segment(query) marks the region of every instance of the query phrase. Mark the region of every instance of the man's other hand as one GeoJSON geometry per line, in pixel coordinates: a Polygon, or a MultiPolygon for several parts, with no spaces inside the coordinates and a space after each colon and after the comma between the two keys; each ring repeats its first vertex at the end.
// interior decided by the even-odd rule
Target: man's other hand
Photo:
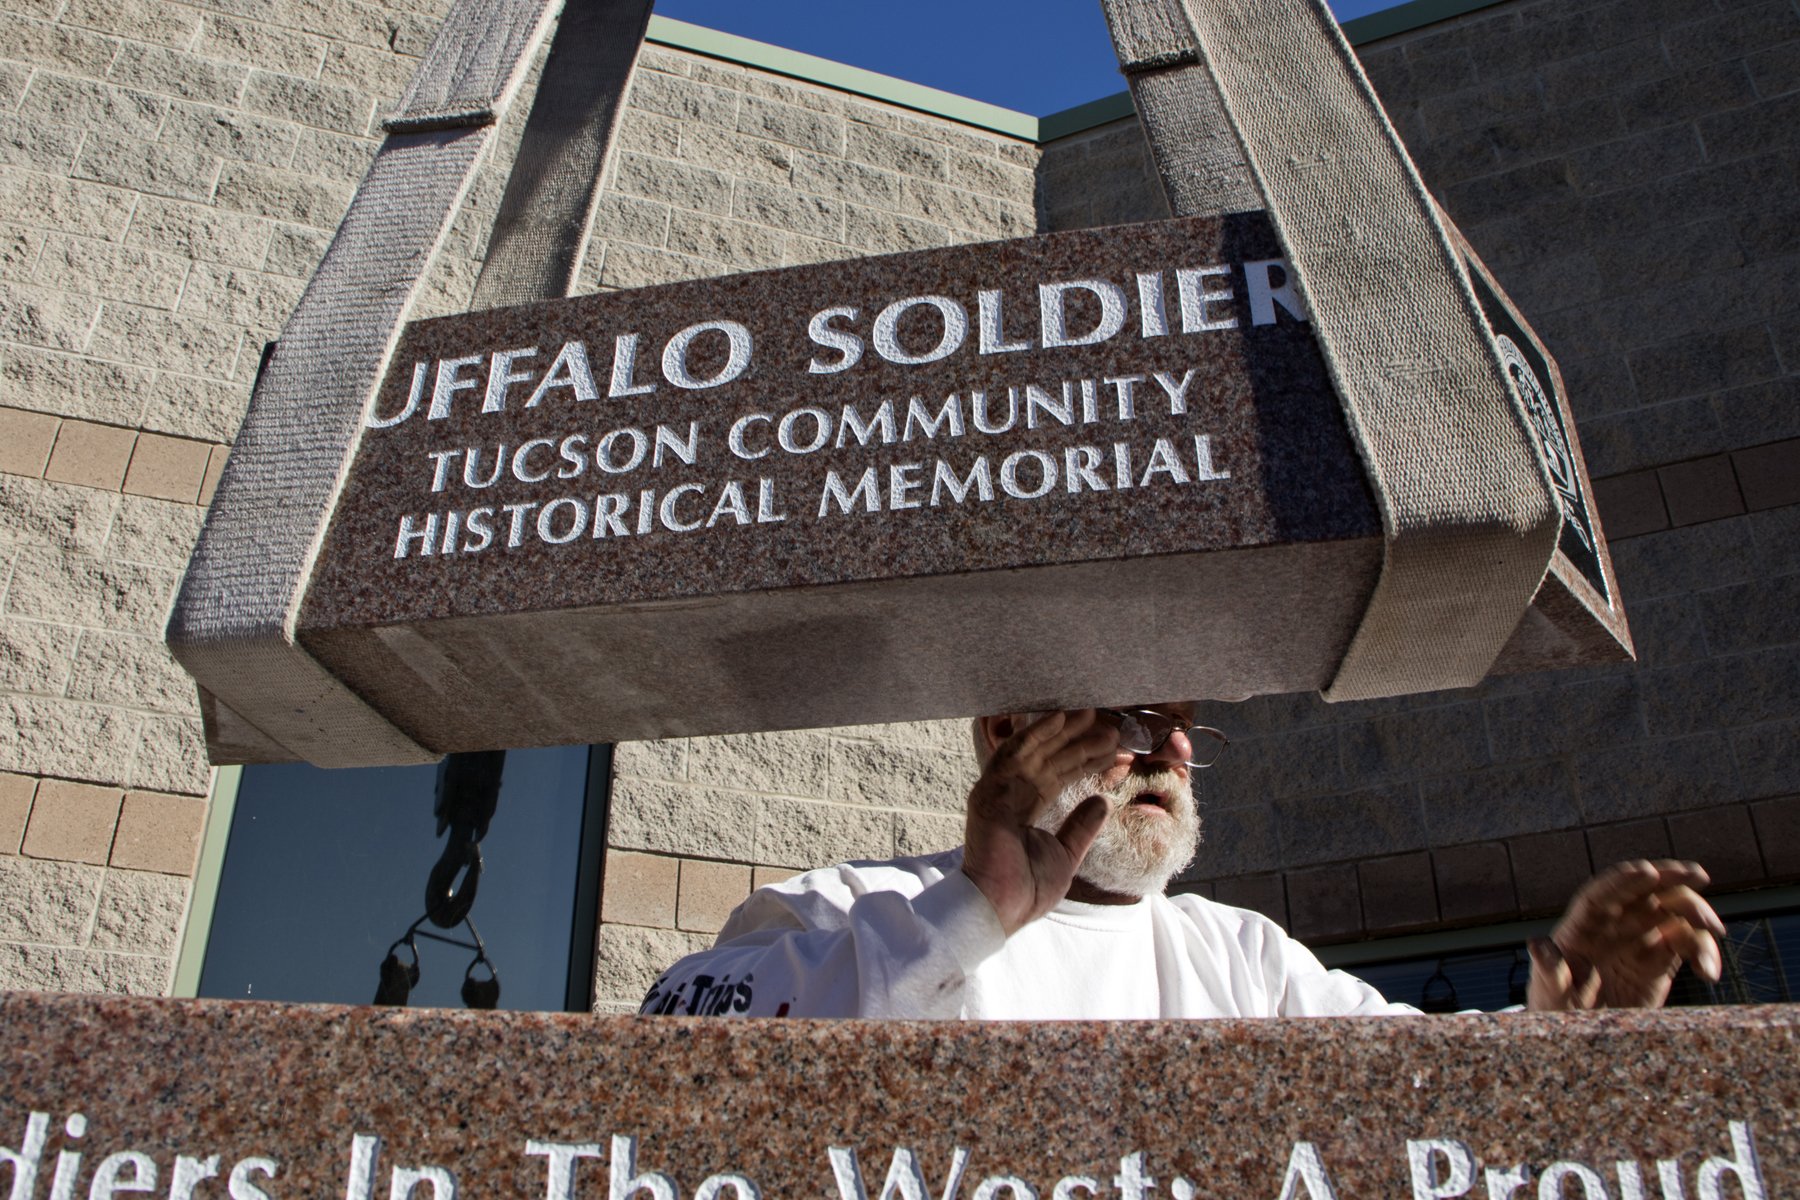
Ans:
{"type": "Polygon", "coordinates": [[[1109,814],[1109,803],[1099,795],[1087,797],[1055,832],[1039,829],[1031,823],[1067,787],[1114,764],[1119,733],[1088,709],[1051,713],[1014,732],[998,745],[971,791],[966,814],[963,870],[993,905],[1008,936],[1053,908],[1067,893],[1083,859],[1109,814]]]}
{"type": "Polygon", "coordinates": [[[1533,1010],[1565,1010],[1604,1007],[1659,1007],[1665,1002],[1674,976],[1685,962],[1710,983],[1720,979],[1722,959],[1717,939],[1726,936],[1722,920],[1696,890],[1710,882],[1707,873],[1695,862],[1637,860],[1618,864],[1590,880],[1579,892],[1549,938],[1534,939],[1529,948],[1532,964],[1527,1006],[1533,1010]]]}

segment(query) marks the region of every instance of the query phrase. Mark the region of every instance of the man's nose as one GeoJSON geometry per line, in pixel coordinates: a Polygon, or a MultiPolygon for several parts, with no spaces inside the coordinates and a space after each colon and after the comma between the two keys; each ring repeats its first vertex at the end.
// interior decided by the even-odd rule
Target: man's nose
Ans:
{"type": "Polygon", "coordinates": [[[1150,753],[1136,756],[1141,760],[1165,767],[1180,766],[1185,767],[1192,757],[1192,743],[1188,733],[1184,731],[1175,731],[1155,750],[1150,753]]]}

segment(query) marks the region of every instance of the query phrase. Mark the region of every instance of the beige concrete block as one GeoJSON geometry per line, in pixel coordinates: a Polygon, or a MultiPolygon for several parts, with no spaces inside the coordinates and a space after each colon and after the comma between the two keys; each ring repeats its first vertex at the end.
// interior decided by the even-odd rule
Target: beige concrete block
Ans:
{"type": "Polygon", "coordinates": [[[670,208],[664,204],[614,193],[601,196],[594,220],[594,228],[609,240],[656,248],[664,247],[668,231],[670,208]]]}
{"type": "Polygon", "coordinates": [[[752,883],[752,870],[748,865],[683,859],[680,864],[679,898],[676,924],[682,929],[716,934],[734,908],[749,895],[752,883]]]}
{"type": "Polygon", "coordinates": [[[650,741],[617,743],[614,747],[612,769],[615,774],[647,779],[679,782],[687,780],[688,740],[678,738],[650,741]]]}
{"type": "Polygon", "coordinates": [[[676,920],[680,860],[672,857],[622,851],[609,851],[606,856],[601,916],[602,922],[662,928],[674,928],[676,920]]]}
{"type": "Polygon", "coordinates": [[[197,501],[202,510],[210,506],[220,480],[230,448],[224,445],[215,445],[210,448],[207,468],[197,501]]]}
{"type": "MultiPolygon", "coordinates": [[[[208,379],[169,371],[160,372],[146,389],[144,413],[141,422],[143,429],[215,444],[232,442],[248,406],[251,389],[246,383],[208,379]]],[[[243,347],[243,351],[260,358],[261,338],[243,347]]]]}
{"type": "Polygon", "coordinates": [[[31,224],[39,228],[103,237],[118,238],[132,218],[136,196],[124,190],[30,171],[19,170],[0,173],[0,211],[31,214],[31,224]]]}
{"type": "Polygon", "coordinates": [[[0,855],[14,855],[19,852],[38,780],[34,777],[7,772],[0,772],[0,855]]]}
{"type": "Polygon", "coordinates": [[[39,945],[11,945],[0,943],[0,987],[57,992],[157,996],[166,994],[173,965],[169,957],[121,954],[39,945]]]}
{"type": "Polygon", "coordinates": [[[157,197],[143,197],[125,232],[125,242],[200,260],[254,268],[261,263],[269,246],[273,224],[256,214],[231,211],[157,197]]]}
{"type": "Polygon", "coordinates": [[[196,501],[205,473],[211,448],[208,443],[143,432],[138,438],[124,479],[123,490],[129,494],[192,504],[196,501]]]}
{"type": "Polygon", "coordinates": [[[49,459],[60,422],[55,416],[9,408],[0,408],[0,472],[35,477],[41,476],[49,459]]]}
{"type": "Polygon", "coordinates": [[[15,227],[7,230],[0,237],[0,278],[23,280],[34,278],[34,267],[44,247],[50,236],[39,230],[15,227]]]}
{"type": "Polygon", "coordinates": [[[831,796],[844,802],[884,807],[962,813],[968,792],[978,773],[972,755],[908,745],[833,739],[831,746],[831,796]]]}
{"type": "Polygon", "coordinates": [[[48,778],[39,783],[21,850],[27,857],[104,865],[110,853],[123,794],[119,789],[48,778]]]}
{"type": "Polygon", "coordinates": [[[77,356],[21,346],[6,346],[3,350],[7,394],[12,404],[39,412],[127,427],[137,426],[144,407],[143,394],[150,386],[151,372],[77,356]]]}
{"type": "MultiPolygon", "coordinates": [[[[161,142],[184,146],[198,153],[271,166],[285,166],[293,159],[300,128],[290,123],[245,113],[232,108],[197,103],[179,102],[172,106],[159,138],[161,142]]],[[[206,176],[209,182],[215,171],[209,171],[206,176]]]]}
{"type": "Polygon", "coordinates": [[[171,954],[176,950],[190,884],[187,878],[174,875],[116,869],[107,871],[101,888],[90,946],[98,950],[113,950],[139,954],[171,954]]]}
{"type": "Polygon", "coordinates": [[[71,676],[71,668],[81,634],[75,627],[0,617],[0,688],[39,695],[62,695],[71,676]]]}
{"type": "Polygon", "coordinates": [[[946,146],[905,134],[871,127],[858,123],[851,123],[846,130],[845,158],[902,174],[942,180],[947,176],[949,150],[946,146]]]}
{"type": "Polygon", "coordinates": [[[219,379],[228,378],[235,360],[242,332],[239,327],[123,303],[107,303],[95,324],[89,348],[93,353],[164,370],[219,379]]]}
{"type": "Polygon", "coordinates": [[[704,123],[729,129],[735,127],[740,97],[735,92],[697,82],[691,79],[655,71],[639,71],[634,74],[627,96],[627,106],[687,123],[704,123]]]}
{"type": "Polygon", "coordinates": [[[632,152],[667,159],[674,159],[679,152],[681,137],[681,124],[676,120],[634,109],[628,109],[623,113],[616,141],[619,152],[632,152]]]}
{"type": "Polygon", "coordinates": [[[730,210],[732,182],[729,176],[721,172],[638,153],[623,152],[618,157],[612,186],[620,193],[662,203],[678,209],[724,214],[730,210]]]}
{"type": "Polygon", "coordinates": [[[912,812],[897,812],[893,814],[894,823],[895,855],[900,856],[925,856],[961,846],[964,838],[964,819],[959,815],[912,812]]]}
{"type": "MultiPolygon", "coordinates": [[[[802,797],[827,797],[829,788],[830,740],[819,731],[785,731],[689,739],[688,773],[691,781],[739,790],[802,797]]],[[[730,858],[737,855],[712,855],[730,858]]]]}
{"type": "Polygon", "coordinates": [[[251,111],[336,132],[361,135],[367,132],[373,111],[374,99],[367,91],[255,69],[250,74],[241,105],[251,111]]]}
{"type": "Polygon", "coordinates": [[[646,43],[640,50],[636,65],[637,71],[656,71],[671,75],[692,76],[694,69],[693,60],[679,51],[646,43]]]}
{"type": "Polygon", "coordinates": [[[117,39],[89,31],[31,18],[14,12],[0,13],[0,45],[4,45],[9,59],[69,73],[96,77],[104,74],[121,46],[117,39]]]}
{"type": "Polygon", "coordinates": [[[304,286],[303,281],[289,277],[212,264],[197,264],[183,292],[180,308],[183,313],[263,328],[281,326],[290,315],[304,286]]]}
{"type": "Polygon", "coordinates": [[[785,241],[784,266],[796,266],[839,261],[853,254],[842,242],[830,242],[789,234],[785,241]]]}
{"type": "Polygon", "coordinates": [[[734,858],[746,857],[758,862],[808,869],[859,859],[886,859],[893,855],[894,839],[892,813],[811,801],[765,798],[759,804],[754,855],[729,855],[734,858]]]}
{"type": "Polygon", "coordinates": [[[78,552],[61,553],[27,548],[19,553],[5,603],[10,614],[50,622],[66,622],[152,634],[161,633],[178,577],[174,570],[162,571],[136,564],[100,561],[78,552]]]}
{"type": "Polygon", "coordinates": [[[213,104],[230,105],[236,102],[249,72],[245,66],[198,55],[127,41],[107,73],[110,81],[143,90],[213,104]]]}
{"type": "Polygon", "coordinates": [[[325,229],[334,227],[342,216],[354,187],[348,181],[317,179],[296,173],[244,163],[227,162],[222,168],[215,196],[219,207],[250,216],[299,223],[325,229]]]}
{"type": "Polygon", "coordinates": [[[734,131],[702,126],[684,126],[679,154],[682,160],[736,177],[778,184],[790,180],[799,149],[779,143],[751,137],[734,131]]]}
{"type": "Polygon", "coordinates": [[[350,45],[334,40],[329,43],[318,77],[322,82],[347,87],[353,91],[372,92],[384,97],[400,95],[409,82],[417,65],[416,60],[396,53],[386,47],[378,48],[350,45]]]}
{"type": "Polygon", "coordinates": [[[44,477],[51,481],[112,490],[119,490],[138,435],[136,431],[82,421],[63,421],[44,472],[44,477]]]}
{"type": "Polygon", "coordinates": [[[609,839],[616,847],[669,854],[748,861],[754,858],[758,809],[756,797],[701,787],[613,777],[609,839]]]}
{"type": "Polygon", "coordinates": [[[926,180],[907,178],[903,181],[899,211],[960,231],[973,237],[994,238],[1025,236],[1035,232],[1035,214],[1032,210],[926,180]]]}
{"type": "Polygon", "coordinates": [[[186,715],[193,711],[195,690],[192,679],[173,658],[160,638],[127,633],[89,630],[83,634],[66,693],[71,699],[186,715]]]}
{"type": "Polygon", "coordinates": [[[212,182],[221,166],[217,156],[183,146],[168,146],[159,142],[97,133],[81,144],[81,157],[76,158],[75,177],[160,196],[175,196],[176,200],[206,201],[212,195],[212,182]]]}
{"type": "Polygon", "coordinates": [[[269,244],[263,270],[304,280],[310,277],[321,259],[331,237],[326,231],[299,226],[282,224],[276,226],[269,244]]]}
{"type": "Polygon", "coordinates": [[[796,191],[792,188],[746,180],[736,183],[733,201],[733,216],[785,232],[834,241],[841,240],[843,225],[843,206],[840,201],[796,191]]]}
{"type": "Polygon", "coordinates": [[[597,943],[594,996],[597,1002],[625,1006],[634,1011],[662,972],[687,955],[708,948],[712,939],[704,934],[610,924],[601,927],[597,943]]]}
{"type": "Polygon", "coordinates": [[[852,205],[846,209],[845,242],[852,248],[870,253],[887,253],[930,248],[954,244],[959,240],[947,227],[887,212],[852,205]]]}
{"type": "Polygon", "coordinates": [[[182,46],[190,43],[198,27],[200,12],[185,5],[167,3],[162,0],[70,0],[61,17],[64,23],[169,46],[182,46]]]}
{"type": "Polygon", "coordinates": [[[947,181],[955,187],[1029,206],[1035,202],[1036,174],[1032,169],[1012,164],[994,156],[970,153],[963,150],[951,150],[948,162],[947,181]]]}
{"type": "Polygon", "coordinates": [[[0,509],[8,517],[0,526],[0,546],[12,546],[79,554],[98,555],[102,550],[121,498],[115,493],[0,474],[0,509]]]}
{"type": "Polygon", "coordinates": [[[167,99],[131,89],[45,72],[37,72],[20,105],[19,115],[34,122],[80,126],[93,130],[104,130],[120,135],[146,139],[153,138],[169,106],[167,99]]]}
{"type": "Polygon", "coordinates": [[[94,298],[46,288],[12,284],[0,285],[0,338],[57,351],[76,351],[81,349],[94,325],[100,302],[94,298]]]}
{"type": "Polygon", "coordinates": [[[725,264],[654,249],[626,244],[608,243],[605,247],[604,260],[600,273],[600,282],[607,288],[628,289],[709,277],[726,273],[725,264]]]}
{"type": "Polygon", "coordinates": [[[124,784],[144,717],[109,706],[79,703],[60,698],[13,695],[0,696],[0,770],[65,778],[78,777],[124,784]]]}
{"type": "Polygon", "coordinates": [[[845,123],[841,118],[776,100],[751,96],[743,99],[738,115],[738,129],[744,133],[824,153],[836,154],[842,151],[845,138],[845,123]]]}
{"type": "Polygon", "coordinates": [[[667,236],[668,248],[680,254],[718,261],[736,270],[780,265],[785,253],[784,236],[780,232],[757,225],[684,211],[672,211],[667,236]]]}
{"type": "Polygon", "coordinates": [[[204,520],[204,513],[194,505],[147,497],[126,495],[120,498],[104,544],[103,555],[107,560],[133,563],[179,571],[185,570],[204,520]]]}
{"type": "Polygon", "coordinates": [[[204,17],[195,51],[207,57],[245,64],[304,78],[314,77],[320,67],[325,47],[324,40],[306,33],[226,14],[208,13],[204,17]]]}
{"type": "Polygon", "coordinates": [[[71,946],[84,943],[93,919],[104,872],[97,867],[19,857],[0,857],[0,939],[71,946]]]}
{"type": "MultiPolygon", "coordinates": [[[[104,240],[60,234],[48,243],[34,271],[38,281],[48,286],[71,286],[108,298],[159,308],[174,308],[190,264],[173,256],[104,240]]],[[[210,180],[210,168],[205,175],[210,180]]]]}
{"type": "Polygon", "coordinates": [[[137,872],[154,872],[171,875],[192,876],[204,829],[207,801],[199,797],[133,790],[124,796],[109,865],[137,872]]]}
{"type": "Polygon", "coordinates": [[[203,725],[199,717],[197,696],[193,703],[192,715],[184,717],[143,717],[137,743],[126,777],[127,782],[134,788],[188,795],[203,795],[210,789],[211,772],[206,755],[203,725]]]}

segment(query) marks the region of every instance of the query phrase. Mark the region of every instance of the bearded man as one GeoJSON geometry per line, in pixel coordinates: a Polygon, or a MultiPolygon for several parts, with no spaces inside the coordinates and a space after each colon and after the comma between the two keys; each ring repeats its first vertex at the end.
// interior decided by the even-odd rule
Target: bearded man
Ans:
{"type": "MultiPolygon", "coordinates": [[[[987,716],[972,725],[982,771],[968,796],[963,847],[926,857],[840,865],[758,890],[730,916],[712,949],[684,958],[656,981],[641,1012],[818,1017],[1068,1019],[1351,1015],[1412,1012],[1344,972],[1329,971],[1269,918],[1190,895],[1164,896],[1167,882],[1191,860],[1200,831],[1191,772],[1210,763],[1225,736],[1192,724],[1191,708],[1177,705],[987,716]]],[[[1683,961],[1716,981],[1723,924],[1696,890],[1707,878],[1697,864],[1636,862],[1616,866],[1584,887],[1551,937],[1532,942],[1531,1008],[1660,1005],[1683,961]]]]}

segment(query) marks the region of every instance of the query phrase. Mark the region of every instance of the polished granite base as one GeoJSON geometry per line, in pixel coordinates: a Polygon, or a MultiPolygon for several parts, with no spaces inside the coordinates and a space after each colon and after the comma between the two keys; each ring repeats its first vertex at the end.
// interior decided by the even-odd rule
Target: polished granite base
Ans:
{"type": "Polygon", "coordinates": [[[103,1200],[134,1193],[190,1200],[597,1198],[644,1200],[953,1200],[1449,1197],[1762,1198],[1800,1191],[1800,1009],[1771,1007],[1669,1013],[1088,1024],[837,1023],[415,1011],[15,994],[0,995],[0,1178],[15,1200],[103,1200]]]}

